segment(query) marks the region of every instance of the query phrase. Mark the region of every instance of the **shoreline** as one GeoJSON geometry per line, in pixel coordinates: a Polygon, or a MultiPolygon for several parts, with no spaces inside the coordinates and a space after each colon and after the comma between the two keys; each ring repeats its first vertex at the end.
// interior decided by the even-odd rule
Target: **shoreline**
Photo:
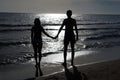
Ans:
{"type": "MultiPolygon", "coordinates": [[[[84,68],[82,67],[82,69],[81,70],[81,66],[87,66],[96,64],[112,61],[114,62],[114,60],[119,60],[120,58],[119,54],[120,50],[120,47],[115,47],[111,48],[108,48],[97,50],[98,49],[94,50],[79,51],[75,53],[76,57],[75,58],[74,63],[77,67],[78,69],[80,65],[80,72],[83,68],[84,71],[84,68]],[[87,55],[80,55],[82,54],[89,54],[87,55]]],[[[29,62],[21,64],[15,64],[0,66],[0,80],[10,80],[8,79],[15,80],[34,80],[35,76],[35,65],[34,67],[35,62],[34,61],[30,61],[32,62],[29,62]]],[[[59,53],[61,54],[55,54],[45,57],[42,58],[43,62],[44,60],[47,62],[42,63],[41,68],[42,71],[44,75],[43,76],[43,77],[48,75],[52,75],[55,74],[55,75],[60,72],[61,72],[60,75],[64,71],[64,67],[60,64],[63,62],[63,53],[59,53]]],[[[68,56],[68,58],[67,63],[68,63],[68,67],[71,67],[70,61],[68,56]]],[[[82,72],[84,72],[88,71],[86,69],[85,71],[82,72]]],[[[72,56],[68,55],[69,56],[71,57],[72,56]]]]}

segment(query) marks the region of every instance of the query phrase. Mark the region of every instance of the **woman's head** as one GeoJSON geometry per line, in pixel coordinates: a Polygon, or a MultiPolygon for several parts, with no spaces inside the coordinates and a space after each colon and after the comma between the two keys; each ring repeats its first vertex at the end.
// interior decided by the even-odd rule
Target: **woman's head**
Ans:
{"type": "Polygon", "coordinates": [[[38,25],[37,26],[41,25],[41,23],[39,19],[40,18],[35,18],[34,23],[34,25],[38,25]]]}

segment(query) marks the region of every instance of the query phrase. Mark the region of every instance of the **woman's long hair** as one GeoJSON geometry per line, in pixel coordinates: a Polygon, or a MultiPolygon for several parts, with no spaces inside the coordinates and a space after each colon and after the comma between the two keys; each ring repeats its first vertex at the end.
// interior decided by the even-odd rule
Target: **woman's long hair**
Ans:
{"type": "Polygon", "coordinates": [[[35,18],[34,22],[34,26],[37,27],[39,26],[40,28],[41,24],[41,20],[40,22],[39,18],[35,18]]]}

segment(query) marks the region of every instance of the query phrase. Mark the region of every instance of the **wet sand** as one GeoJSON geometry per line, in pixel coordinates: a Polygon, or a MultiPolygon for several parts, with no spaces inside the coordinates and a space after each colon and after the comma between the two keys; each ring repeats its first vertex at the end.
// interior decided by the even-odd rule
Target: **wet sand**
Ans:
{"type": "Polygon", "coordinates": [[[114,61],[109,61],[97,63],[87,65],[79,66],[81,65],[74,66],[76,67],[71,67],[67,69],[64,71],[60,72],[45,76],[37,78],[36,80],[120,80],[120,68],[119,70],[120,66],[120,60],[112,60],[114,61]]]}

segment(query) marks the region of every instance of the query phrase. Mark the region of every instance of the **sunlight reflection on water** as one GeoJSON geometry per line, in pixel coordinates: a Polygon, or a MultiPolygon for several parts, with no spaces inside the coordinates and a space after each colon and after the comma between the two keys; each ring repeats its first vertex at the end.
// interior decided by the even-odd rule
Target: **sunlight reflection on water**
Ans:
{"type": "Polygon", "coordinates": [[[57,24],[61,23],[61,22],[65,17],[66,19],[66,15],[64,14],[52,13],[50,14],[37,14],[36,17],[40,18],[40,21],[41,19],[43,23],[52,24],[57,24]]]}
{"type": "MultiPolygon", "coordinates": [[[[63,52],[61,50],[60,52],[53,54],[50,55],[45,57],[42,57],[42,61],[40,62],[45,63],[52,63],[59,64],[63,63],[64,59],[63,58],[63,52]]],[[[97,52],[93,51],[77,51],[79,52],[75,52],[75,58],[79,57],[82,56],[80,57],[84,56],[84,57],[97,52]]],[[[68,63],[71,59],[71,52],[67,52],[67,58],[68,62],[67,60],[68,63]]],[[[30,58],[32,59],[28,62],[32,62],[30,63],[35,64],[35,62],[34,58],[30,58]]]]}
{"type": "MultiPolygon", "coordinates": [[[[43,57],[42,62],[51,63],[62,63],[63,61],[63,52],[60,52],[60,53],[47,56],[48,57],[43,57]]],[[[92,53],[93,53],[93,51],[78,51],[80,52],[75,52],[75,57],[84,56],[86,56],[92,53]]],[[[67,52],[67,60],[71,60],[71,52],[67,52]]],[[[95,53],[96,52],[94,52],[94,53],[95,53]]]]}

